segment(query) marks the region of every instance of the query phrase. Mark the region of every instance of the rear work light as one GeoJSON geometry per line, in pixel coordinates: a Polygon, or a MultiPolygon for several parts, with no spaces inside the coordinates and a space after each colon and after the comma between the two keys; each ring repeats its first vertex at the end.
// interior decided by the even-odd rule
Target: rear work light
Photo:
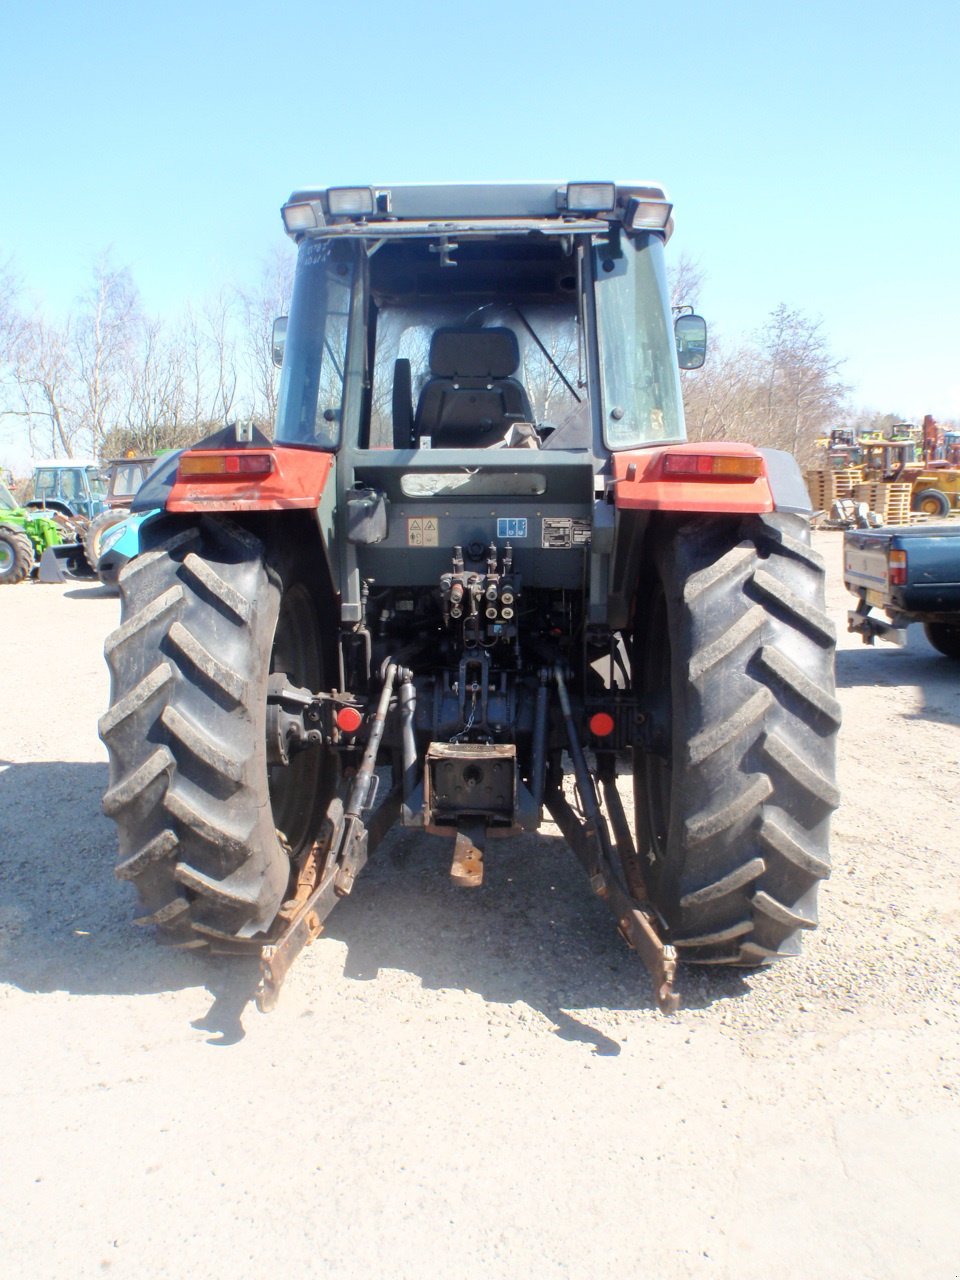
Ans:
{"type": "Polygon", "coordinates": [[[888,577],[889,585],[898,586],[907,585],[907,553],[903,550],[891,550],[888,554],[888,577]]]}
{"type": "Polygon", "coordinates": [[[663,477],[674,479],[698,479],[702,480],[719,479],[752,480],[763,475],[763,461],[761,457],[744,455],[685,453],[667,453],[663,463],[663,477]]]}
{"type": "Polygon", "coordinates": [[[272,453],[243,451],[234,453],[203,453],[185,454],[179,459],[178,478],[186,480],[208,480],[264,477],[274,472],[274,459],[272,453]]]}
{"type": "Polygon", "coordinates": [[[625,221],[630,230],[666,230],[671,216],[673,206],[667,199],[651,197],[647,198],[635,197],[630,200],[625,221]]]}
{"type": "Polygon", "coordinates": [[[329,212],[331,216],[359,216],[372,215],[375,210],[375,195],[371,188],[360,188],[343,187],[328,189],[327,196],[329,212]]]}
{"type": "Polygon", "coordinates": [[[616,183],[571,183],[566,186],[565,194],[566,210],[573,212],[605,212],[614,210],[616,202],[616,183]]]}
{"type": "Polygon", "coordinates": [[[285,205],[282,210],[282,216],[287,233],[293,234],[314,229],[321,225],[321,221],[313,204],[306,202],[285,205]]]}

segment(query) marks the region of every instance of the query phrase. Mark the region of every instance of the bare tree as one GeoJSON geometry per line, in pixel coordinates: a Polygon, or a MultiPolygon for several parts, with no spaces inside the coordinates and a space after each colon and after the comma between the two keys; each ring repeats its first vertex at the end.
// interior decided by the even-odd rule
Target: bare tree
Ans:
{"type": "Polygon", "coordinates": [[[114,421],[123,396],[123,384],[129,372],[130,359],[144,322],[137,293],[128,270],[114,268],[105,253],[94,264],[92,284],[81,300],[81,308],[74,327],[75,369],[82,411],[81,430],[88,441],[91,454],[95,456],[100,453],[104,436],[114,421]]]}
{"type": "Polygon", "coordinates": [[[122,414],[117,415],[113,428],[104,436],[104,451],[111,456],[117,456],[130,450],[143,454],[151,454],[184,443],[181,437],[187,430],[184,421],[184,402],[185,396],[182,351],[176,343],[171,343],[160,321],[149,321],[142,324],[138,348],[129,355],[124,386],[125,400],[122,414]]]}
{"type": "Polygon", "coordinates": [[[264,265],[257,285],[251,289],[238,289],[241,324],[241,349],[244,361],[245,411],[265,431],[272,432],[277,408],[278,371],[273,362],[273,324],[277,317],[287,314],[292,290],[294,260],[285,248],[278,250],[264,265]]]}
{"type": "Polygon", "coordinates": [[[19,307],[20,282],[10,261],[0,264],[0,372],[7,373],[13,358],[16,345],[23,328],[24,322],[19,307]]]}
{"type": "Polygon", "coordinates": [[[686,253],[682,253],[674,264],[670,266],[668,273],[671,306],[675,307],[690,306],[696,307],[705,279],[705,275],[698,261],[689,257],[686,253]]]}
{"type": "Polygon", "coordinates": [[[815,438],[831,425],[842,410],[844,397],[848,389],[840,382],[838,372],[841,362],[831,356],[822,331],[822,322],[812,320],[782,304],[772,314],[759,336],[761,350],[766,352],[765,386],[762,399],[765,419],[774,443],[803,460],[812,452],[815,438]]]}
{"type": "Polygon", "coordinates": [[[749,347],[728,348],[716,338],[712,338],[707,363],[699,370],[683,373],[684,404],[689,438],[693,440],[723,439],[750,440],[754,429],[749,418],[759,374],[757,353],[749,347]]]}
{"type": "Polygon", "coordinates": [[[12,377],[16,392],[16,407],[9,407],[6,412],[25,421],[31,450],[35,454],[72,457],[83,450],[84,441],[80,438],[81,416],[70,353],[72,334],[69,320],[62,328],[35,318],[24,321],[19,330],[12,354],[12,377]]]}
{"type": "Polygon", "coordinates": [[[234,319],[234,297],[226,290],[222,290],[207,302],[203,309],[203,331],[208,357],[208,366],[211,372],[210,384],[212,392],[207,418],[224,423],[230,418],[237,392],[238,376],[234,319]]]}
{"type": "Polygon", "coordinates": [[[726,348],[714,338],[705,368],[684,377],[684,398],[690,436],[694,439],[736,439],[788,450],[803,464],[813,460],[816,439],[841,417],[847,389],[838,376],[841,361],[832,356],[820,323],[782,305],[775,310],[753,341],[739,348],[726,348]]]}

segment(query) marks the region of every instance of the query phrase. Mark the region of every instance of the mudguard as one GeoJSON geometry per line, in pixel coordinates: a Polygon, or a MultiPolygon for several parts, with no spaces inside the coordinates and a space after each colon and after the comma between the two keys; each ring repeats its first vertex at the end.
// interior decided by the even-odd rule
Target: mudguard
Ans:
{"type": "MultiPolygon", "coordinates": [[[[333,454],[310,449],[273,445],[257,451],[268,452],[273,460],[273,468],[269,475],[254,477],[228,474],[202,477],[175,475],[164,507],[169,513],[281,511],[301,509],[316,510],[333,465],[333,454]]],[[[227,458],[239,452],[235,447],[223,450],[192,449],[180,455],[180,460],[204,454],[227,458]]]]}
{"type": "Polygon", "coordinates": [[[754,445],[731,442],[674,444],[614,454],[612,460],[614,475],[614,504],[620,510],[640,510],[724,514],[760,514],[772,512],[775,508],[767,460],[754,445]],[[669,459],[719,459],[734,465],[741,460],[748,466],[754,464],[752,474],[718,474],[703,478],[670,473],[667,468],[669,459]]]}
{"type": "Polygon", "coordinates": [[[793,514],[811,514],[812,506],[801,471],[793,455],[785,451],[732,442],[707,442],[668,446],[614,455],[615,505],[623,509],[731,513],[766,513],[774,510],[793,514]],[[758,476],[715,476],[705,480],[668,478],[663,469],[667,455],[742,459],[759,458],[763,466],[758,476]]]}

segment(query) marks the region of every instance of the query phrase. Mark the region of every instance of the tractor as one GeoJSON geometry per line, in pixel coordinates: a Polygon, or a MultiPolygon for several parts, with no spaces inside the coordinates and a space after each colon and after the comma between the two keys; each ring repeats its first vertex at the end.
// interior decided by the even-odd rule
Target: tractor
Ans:
{"type": "Polygon", "coordinates": [[[71,538],[71,532],[57,513],[20,505],[5,484],[0,481],[0,585],[12,585],[22,581],[34,573],[38,563],[43,564],[45,557],[58,554],[64,557],[65,576],[80,576],[83,571],[83,553],[78,543],[63,540],[71,538]]]}
{"type": "Polygon", "coordinates": [[[834,689],[835,631],[824,610],[824,562],[810,544],[808,494],[792,456],[744,443],[685,441],[680,374],[704,363],[707,326],[696,314],[672,316],[663,254],[672,230],[672,205],[659,185],[595,183],[305,188],[293,193],[281,213],[298,255],[291,309],[274,330],[282,368],[272,441],[242,421],[161,462],[138,493],[140,553],[120,571],[121,621],[106,643],[112,698],[99,726],[110,760],[103,808],[119,829],[118,876],[139,892],[138,921],[170,946],[260,954],[259,1008],[272,1008],[288,969],[395,824],[433,839],[457,884],[477,888],[499,842],[555,822],[623,936],[650,969],[657,1006],[675,1008],[677,962],[755,968],[798,953],[802,934],[815,927],[818,883],[828,874],[839,708],[834,689]]]}
{"type": "Polygon", "coordinates": [[[87,555],[85,544],[91,523],[105,510],[106,479],[97,463],[91,459],[71,458],[40,461],[35,467],[32,485],[32,496],[23,504],[26,509],[57,525],[60,534],[56,540],[45,545],[41,556],[38,577],[41,582],[63,582],[75,578],[92,576],[94,565],[87,555]]]}
{"type": "Polygon", "coordinates": [[[66,517],[88,522],[105,510],[106,480],[100,467],[93,459],[47,459],[36,464],[33,479],[33,497],[26,505],[59,512],[66,517]]]}
{"type": "Polygon", "coordinates": [[[137,455],[131,452],[126,457],[110,460],[105,467],[105,491],[103,495],[103,510],[93,518],[83,532],[83,542],[84,552],[91,569],[99,574],[100,560],[108,532],[124,523],[130,515],[130,504],[146,476],[157,461],[156,457],[137,455]]]}
{"type": "Polygon", "coordinates": [[[905,438],[885,438],[864,446],[864,474],[868,478],[886,481],[902,481],[911,483],[911,510],[925,515],[937,517],[948,517],[960,504],[960,468],[950,466],[946,460],[919,460],[916,441],[905,438]]]}

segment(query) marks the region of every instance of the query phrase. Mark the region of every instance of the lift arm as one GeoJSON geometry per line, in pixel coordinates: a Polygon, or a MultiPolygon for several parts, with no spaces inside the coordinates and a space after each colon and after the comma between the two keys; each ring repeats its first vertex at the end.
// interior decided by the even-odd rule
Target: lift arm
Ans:
{"type": "Polygon", "coordinates": [[[393,692],[400,670],[396,663],[387,663],[383,683],[363,758],[352,785],[346,808],[337,797],[329,805],[322,834],[301,868],[296,897],[281,908],[281,917],[287,921],[279,937],[261,949],[261,974],[256,1003],[262,1013],[274,1009],[283,980],[300,951],[320,934],[324,921],[340,898],[350,894],[355,878],[382,837],[399,815],[402,791],[393,791],[377,809],[368,826],[362,816],[370,808],[376,793],[376,763],[393,692]]]}

